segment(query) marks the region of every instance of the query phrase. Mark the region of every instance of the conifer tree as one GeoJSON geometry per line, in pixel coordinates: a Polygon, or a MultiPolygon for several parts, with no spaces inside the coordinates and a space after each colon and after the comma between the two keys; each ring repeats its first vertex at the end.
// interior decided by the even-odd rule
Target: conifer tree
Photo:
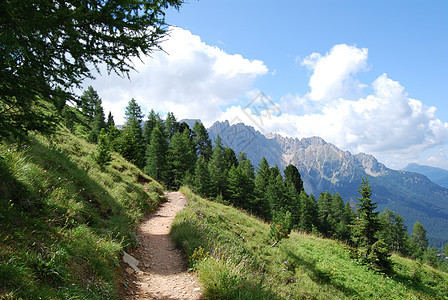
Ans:
{"type": "Polygon", "coordinates": [[[331,214],[331,206],[332,198],[331,194],[327,191],[325,193],[321,193],[317,201],[318,205],[319,230],[325,235],[329,236],[332,232],[332,225],[334,225],[335,224],[330,224],[331,214]]]}
{"type": "Polygon", "coordinates": [[[254,186],[253,182],[241,168],[240,166],[232,166],[228,174],[228,178],[227,191],[228,199],[230,203],[238,207],[248,210],[252,210],[252,206],[250,201],[254,190],[254,186]]]}
{"type": "Polygon", "coordinates": [[[201,156],[198,157],[195,168],[193,183],[193,187],[194,191],[205,197],[210,197],[212,194],[212,187],[210,179],[210,175],[207,162],[206,161],[205,157],[201,155],[201,156]]]}
{"type": "Polygon", "coordinates": [[[196,121],[193,127],[193,138],[195,145],[196,153],[198,157],[203,156],[205,160],[205,161],[209,161],[211,157],[212,153],[212,148],[211,141],[209,137],[208,133],[203,124],[197,121],[196,121]]]}
{"type": "Polygon", "coordinates": [[[86,117],[88,122],[92,122],[94,118],[95,109],[100,101],[101,101],[99,96],[97,92],[92,86],[88,86],[88,87],[83,93],[80,98],[80,101],[77,102],[77,107],[86,117]]]}
{"type": "Polygon", "coordinates": [[[216,197],[220,195],[224,195],[226,189],[227,183],[227,164],[225,160],[224,151],[224,146],[223,148],[221,137],[220,139],[219,135],[215,141],[215,144],[211,158],[209,162],[209,169],[210,177],[212,185],[212,196],[216,197]]]}
{"type": "Polygon", "coordinates": [[[255,179],[255,201],[254,208],[256,208],[255,214],[266,220],[270,220],[272,216],[272,205],[266,196],[266,193],[269,182],[270,176],[270,168],[267,161],[264,156],[259,164],[257,173],[255,179]]]}
{"type": "Polygon", "coordinates": [[[301,178],[300,174],[297,168],[293,165],[288,165],[285,169],[284,173],[285,181],[286,185],[290,185],[294,187],[294,189],[299,196],[300,193],[303,189],[303,182],[301,178]]]}
{"type": "Polygon", "coordinates": [[[171,139],[176,132],[179,132],[180,125],[177,121],[173,113],[172,112],[168,112],[166,119],[164,123],[165,124],[165,128],[168,138],[169,141],[171,141],[171,139]]]}
{"type": "Polygon", "coordinates": [[[301,212],[299,223],[299,229],[308,233],[312,232],[314,228],[317,228],[318,219],[317,212],[317,204],[315,198],[312,194],[308,196],[305,191],[302,191],[299,196],[301,212]]]}
{"type": "Polygon", "coordinates": [[[367,247],[368,250],[377,240],[376,234],[380,228],[380,224],[378,218],[379,212],[376,211],[376,203],[371,200],[371,196],[372,194],[370,185],[367,178],[366,179],[362,178],[362,183],[359,187],[358,193],[362,196],[357,198],[358,202],[357,205],[357,212],[358,216],[356,218],[353,226],[354,234],[357,244],[367,247]]]}
{"type": "Polygon", "coordinates": [[[168,162],[169,168],[168,185],[172,187],[179,188],[183,181],[186,175],[193,173],[193,169],[195,165],[195,161],[196,157],[194,151],[194,147],[193,142],[190,137],[190,129],[185,129],[183,133],[177,132],[173,135],[169,144],[168,151],[168,162]]]}
{"type": "Polygon", "coordinates": [[[413,227],[413,234],[412,232],[411,237],[414,247],[414,257],[422,257],[423,254],[429,245],[426,235],[426,231],[424,227],[420,222],[416,222],[413,227]]]}
{"type": "MultiPolygon", "coordinates": [[[[149,112],[148,119],[144,122],[143,129],[143,136],[147,145],[150,144],[151,140],[151,135],[154,128],[156,127],[157,123],[160,123],[160,116],[151,109],[150,114],[149,112]]],[[[160,126],[159,130],[163,130],[162,126],[161,128],[160,126]]]]}
{"type": "Polygon", "coordinates": [[[388,209],[386,209],[379,214],[379,218],[382,228],[378,236],[385,241],[388,246],[390,251],[405,254],[405,246],[407,238],[407,228],[404,224],[404,220],[399,214],[392,211],[388,209]]]}
{"type": "Polygon", "coordinates": [[[152,177],[158,181],[166,182],[167,176],[167,157],[168,145],[167,141],[160,123],[157,123],[151,133],[151,137],[149,145],[146,151],[146,164],[144,168],[145,173],[152,177]]]}
{"type": "Polygon", "coordinates": [[[238,161],[235,152],[229,147],[225,147],[224,150],[224,158],[226,166],[226,170],[229,171],[233,165],[234,167],[238,166],[238,161]]]}
{"type": "Polygon", "coordinates": [[[90,141],[94,142],[96,143],[100,134],[101,130],[106,128],[107,126],[105,120],[105,116],[103,108],[101,102],[101,98],[97,103],[94,111],[94,115],[92,129],[91,133],[89,137],[90,141]]]}
{"type": "Polygon", "coordinates": [[[126,122],[124,127],[117,142],[117,151],[124,157],[128,160],[136,165],[140,168],[144,168],[145,147],[143,141],[142,126],[141,128],[143,115],[141,112],[141,109],[137,102],[133,98],[128,104],[125,111],[126,117],[126,122]]]}
{"type": "Polygon", "coordinates": [[[268,184],[266,191],[266,198],[268,202],[272,204],[272,213],[274,214],[277,212],[283,212],[290,211],[291,209],[288,204],[287,193],[286,187],[284,183],[283,178],[277,166],[270,169],[270,176],[268,184]]]}
{"type": "Polygon", "coordinates": [[[106,127],[106,128],[115,127],[115,122],[113,116],[111,112],[110,111],[107,118],[106,127]]]}
{"type": "Polygon", "coordinates": [[[246,175],[253,181],[255,180],[255,174],[254,167],[251,162],[247,157],[245,153],[246,152],[240,152],[238,158],[238,164],[246,175]]]}

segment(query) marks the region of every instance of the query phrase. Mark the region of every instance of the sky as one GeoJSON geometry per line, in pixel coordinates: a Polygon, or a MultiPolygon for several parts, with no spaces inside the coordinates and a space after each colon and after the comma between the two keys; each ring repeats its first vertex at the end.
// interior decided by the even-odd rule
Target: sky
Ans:
{"type": "Polygon", "coordinates": [[[243,122],[264,134],[275,133],[298,138],[318,136],[344,150],[356,154],[362,152],[374,155],[378,160],[390,168],[401,169],[411,162],[448,169],[448,57],[448,0],[426,1],[403,0],[385,1],[283,0],[279,1],[229,0],[190,0],[178,10],[168,9],[165,20],[171,25],[169,37],[161,44],[164,51],[156,52],[140,61],[134,59],[136,71],[130,73],[131,80],[113,75],[103,75],[85,82],[84,86],[92,85],[102,99],[106,114],[111,110],[117,124],[123,124],[124,107],[134,97],[147,115],[152,108],[163,116],[170,110],[180,120],[186,118],[201,119],[207,127],[218,121],[228,120],[232,123],[243,122]]]}

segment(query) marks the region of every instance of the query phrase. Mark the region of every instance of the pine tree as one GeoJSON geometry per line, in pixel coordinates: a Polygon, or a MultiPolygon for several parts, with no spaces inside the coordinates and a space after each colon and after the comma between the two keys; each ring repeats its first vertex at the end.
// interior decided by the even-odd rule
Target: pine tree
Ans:
{"type": "Polygon", "coordinates": [[[110,111],[107,118],[106,127],[108,127],[106,128],[115,127],[115,122],[113,116],[111,112],[110,111]]]}
{"type": "Polygon", "coordinates": [[[227,189],[228,199],[234,206],[240,207],[249,211],[253,211],[252,202],[252,197],[254,189],[254,183],[249,177],[242,169],[240,166],[236,167],[232,166],[228,174],[228,182],[227,189]]]}
{"type": "Polygon", "coordinates": [[[300,193],[303,189],[303,182],[301,178],[300,174],[297,168],[293,165],[288,165],[285,169],[284,173],[285,181],[286,185],[290,185],[294,187],[294,189],[299,196],[300,193]]]}
{"type": "Polygon", "coordinates": [[[319,225],[319,229],[324,235],[331,236],[332,232],[332,225],[329,220],[331,217],[331,206],[332,198],[331,194],[327,191],[325,193],[321,193],[317,201],[318,205],[318,213],[319,225]]]}
{"type": "Polygon", "coordinates": [[[372,191],[371,193],[371,188],[367,179],[362,178],[362,185],[360,185],[358,191],[360,194],[362,196],[356,199],[360,202],[357,205],[357,211],[358,215],[354,223],[353,227],[354,231],[354,235],[356,239],[357,244],[364,246],[368,249],[377,241],[376,234],[380,228],[380,224],[378,218],[379,212],[375,211],[376,209],[376,204],[371,199],[372,191]]]}
{"type": "Polygon", "coordinates": [[[101,130],[106,128],[107,126],[105,120],[105,116],[103,108],[101,104],[101,99],[99,99],[94,110],[94,115],[92,129],[90,136],[89,135],[89,140],[96,143],[100,134],[101,130]]]}
{"type": "Polygon", "coordinates": [[[302,191],[299,196],[301,212],[299,223],[299,229],[309,233],[313,231],[313,229],[317,227],[318,221],[317,208],[317,204],[315,199],[313,195],[308,196],[305,191],[302,191]]]}
{"type": "MultiPolygon", "coordinates": [[[[150,114],[149,112],[148,118],[146,122],[144,122],[143,131],[143,136],[147,145],[149,145],[151,141],[151,135],[153,130],[160,121],[161,121],[160,116],[151,109],[150,114]]],[[[161,128],[159,128],[159,130],[164,130],[161,128]]]]}
{"type": "Polygon", "coordinates": [[[149,145],[146,151],[146,164],[144,170],[144,172],[158,181],[166,182],[167,176],[167,158],[168,144],[162,128],[161,130],[160,126],[161,126],[158,122],[152,131],[149,145]]]}
{"type": "Polygon", "coordinates": [[[424,227],[420,222],[416,222],[413,227],[413,234],[412,232],[411,237],[414,247],[414,257],[422,257],[425,250],[426,250],[429,245],[426,235],[426,231],[424,227]]]}
{"type": "Polygon", "coordinates": [[[102,128],[98,138],[97,151],[94,155],[95,160],[100,166],[102,168],[106,165],[111,161],[110,148],[108,137],[104,128],[102,128]]]}
{"type": "Polygon", "coordinates": [[[212,153],[212,148],[211,141],[209,137],[208,133],[203,124],[197,121],[196,121],[193,127],[193,140],[195,144],[196,154],[199,158],[199,156],[203,156],[205,160],[205,161],[209,161],[211,157],[212,153]]]}
{"type": "Polygon", "coordinates": [[[235,152],[229,147],[225,147],[224,150],[224,158],[226,166],[226,170],[229,171],[233,165],[234,167],[238,166],[238,161],[235,152]]]}
{"type": "Polygon", "coordinates": [[[270,168],[267,160],[263,157],[259,164],[257,173],[254,181],[255,187],[255,192],[254,190],[255,198],[254,207],[255,211],[253,213],[262,218],[266,220],[270,220],[272,216],[272,205],[266,196],[267,187],[269,183],[270,173],[270,168]]]}
{"type": "Polygon", "coordinates": [[[169,144],[168,151],[168,160],[169,170],[168,185],[171,187],[179,188],[188,172],[191,175],[194,171],[195,161],[196,157],[194,151],[194,147],[193,142],[190,137],[190,133],[189,129],[185,129],[183,133],[177,132],[173,135],[169,144]]]}
{"type": "Polygon", "coordinates": [[[211,158],[209,162],[209,169],[210,177],[212,185],[212,196],[216,197],[220,195],[224,195],[226,189],[227,183],[227,168],[226,170],[227,165],[225,159],[224,152],[224,148],[222,144],[221,137],[220,139],[219,135],[215,141],[215,146],[211,158]]]}
{"type": "Polygon", "coordinates": [[[392,211],[386,208],[384,211],[380,213],[379,218],[381,225],[382,229],[379,233],[380,238],[384,240],[388,246],[390,250],[399,253],[406,254],[405,247],[406,242],[407,238],[407,228],[404,224],[404,220],[399,214],[392,211]]]}
{"type": "Polygon", "coordinates": [[[199,156],[196,163],[193,182],[193,187],[194,191],[198,193],[202,196],[209,197],[212,195],[212,188],[208,166],[206,160],[204,156],[199,156]]]}
{"type": "Polygon", "coordinates": [[[255,180],[255,174],[254,167],[251,162],[247,157],[245,153],[246,152],[240,152],[238,156],[238,164],[246,175],[253,181],[255,180]]]}
{"type": "Polygon", "coordinates": [[[80,101],[77,102],[77,106],[80,111],[86,116],[88,122],[92,122],[94,118],[95,108],[97,107],[97,103],[101,101],[99,96],[97,92],[92,86],[88,86],[87,90],[84,91],[80,98],[80,101]]]}
{"type": "Polygon", "coordinates": [[[126,123],[123,129],[117,142],[117,151],[124,157],[129,161],[135,164],[140,168],[144,168],[145,147],[143,141],[142,127],[141,127],[143,115],[140,107],[133,98],[128,104],[125,111],[126,117],[126,123]]]}
{"type": "Polygon", "coordinates": [[[172,112],[168,112],[165,122],[165,128],[168,138],[169,141],[171,141],[171,139],[176,132],[179,132],[180,125],[177,121],[173,113],[172,112]]]}

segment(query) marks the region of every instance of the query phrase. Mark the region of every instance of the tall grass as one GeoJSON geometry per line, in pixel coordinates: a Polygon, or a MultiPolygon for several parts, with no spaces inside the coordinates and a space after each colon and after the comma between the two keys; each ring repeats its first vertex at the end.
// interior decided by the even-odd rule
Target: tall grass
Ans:
{"type": "Polygon", "coordinates": [[[117,297],[117,287],[120,283],[116,275],[119,267],[118,258],[124,248],[136,244],[135,229],[144,214],[154,208],[164,199],[162,187],[114,152],[111,165],[101,168],[93,160],[91,153],[95,151],[95,146],[71,134],[68,130],[61,128],[59,133],[49,138],[35,135],[18,143],[2,142],[0,148],[0,298],[53,299],[113,299],[117,297]]]}
{"type": "Polygon", "coordinates": [[[269,238],[269,226],[239,210],[202,199],[184,187],[182,191],[189,197],[189,205],[176,218],[172,233],[177,245],[183,248],[189,257],[192,268],[196,269],[205,288],[205,294],[211,299],[386,299],[448,299],[448,274],[411,260],[393,255],[394,274],[390,276],[373,271],[351,258],[349,248],[336,241],[296,232],[292,233],[289,239],[283,240],[275,247],[271,247],[272,242],[269,238]]]}

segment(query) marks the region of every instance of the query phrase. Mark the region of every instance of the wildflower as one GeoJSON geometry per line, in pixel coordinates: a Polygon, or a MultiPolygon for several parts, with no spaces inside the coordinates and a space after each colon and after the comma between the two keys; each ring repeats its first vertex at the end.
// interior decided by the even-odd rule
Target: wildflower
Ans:
{"type": "Polygon", "coordinates": [[[283,268],[282,270],[285,271],[287,270],[283,268]]]}
{"type": "Polygon", "coordinates": [[[283,263],[287,265],[288,264],[287,261],[283,261],[285,262],[283,263]]]}

